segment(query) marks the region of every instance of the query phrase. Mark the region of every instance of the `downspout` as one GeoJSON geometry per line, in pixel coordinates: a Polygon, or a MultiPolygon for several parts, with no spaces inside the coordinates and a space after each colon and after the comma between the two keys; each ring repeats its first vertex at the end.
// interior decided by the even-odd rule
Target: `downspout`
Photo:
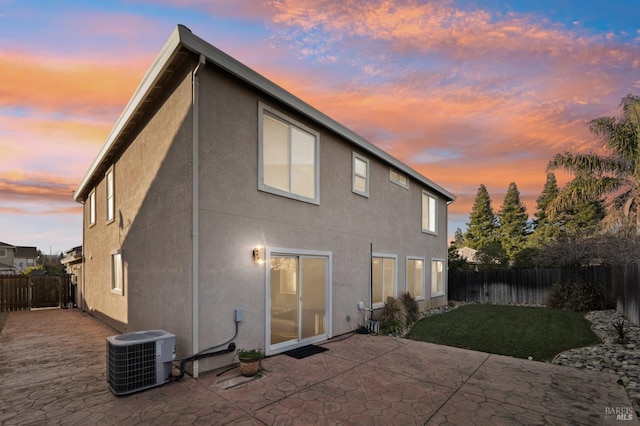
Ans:
{"type": "MultiPolygon", "coordinates": [[[[86,259],[85,253],[86,253],[85,243],[86,239],[86,223],[85,212],[86,202],[82,201],[81,203],[83,207],[82,226],[82,260],[80,294],[79,296],[77,287],[76,290],[76,297],[80,296],[78,301],[77,299],[77,306],[82,312],[86,311],[84,302],[85,298],[85,281],[86,259]]],[[[37,267],[37,260],[36,265],[37,267]]]]}
{"type": "MultiPolygon", "coordinates": [[[[199,300],[198,302],[199,292],[199,99],[198,95],[199,91],[199,80],[198,73],[206,64],[206,58],[202,53],[199,58],[199,62],[192,74],[192,349],[192,353],[199,353],[199,300]]],[[[198,362],[194,361],[192,366],[194,379],[198,377],[198,362]]]]}

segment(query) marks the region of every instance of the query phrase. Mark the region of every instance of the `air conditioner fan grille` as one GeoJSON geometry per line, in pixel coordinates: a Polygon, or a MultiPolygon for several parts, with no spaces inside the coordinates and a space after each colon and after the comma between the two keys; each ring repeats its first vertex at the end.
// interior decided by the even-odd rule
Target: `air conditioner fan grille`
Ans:
{"type": "Polygon", "coordinates": [[[122,346],[108,345],[109,356],[108,357],[108,381],[114,394],[124,394],[156,385],[156,342],[146,342],[128,346],[122,346]]]}

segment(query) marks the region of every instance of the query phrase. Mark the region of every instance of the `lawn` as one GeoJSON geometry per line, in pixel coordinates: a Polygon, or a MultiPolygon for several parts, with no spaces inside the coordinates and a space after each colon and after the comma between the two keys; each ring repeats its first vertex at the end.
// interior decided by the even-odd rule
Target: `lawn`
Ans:
{"type": "Polygon", "coordinates": [[[523,358],[531,357],[539,361],[551,361],[555,355],[569,349],[597,344],[601,341],[591,330],[591,323],[580,313],[544,308],[480,304],[470,304],[446,313],[422,319],[413,326],[407,337],[411,339],[491,353],[523,358]]]}

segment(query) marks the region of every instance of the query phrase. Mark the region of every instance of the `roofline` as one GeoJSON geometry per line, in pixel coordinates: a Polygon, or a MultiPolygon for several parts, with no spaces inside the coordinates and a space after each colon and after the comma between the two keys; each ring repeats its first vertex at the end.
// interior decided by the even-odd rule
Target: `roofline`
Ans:
{"type": "Polygon", "coordinates": [[[74,194],[74,200],[81,202],[82,194],[87,191],[86,187],[99,166],[104,160],[123,130],[134,115],[139,106],[156,82],[167,68],[182,46],[198,55],[203,54],[208,61],[263,92],[285,104],[314,121],[348,140],[357,146],[388,163],[400,171],[410,176],[443,196],[450,202],[457,198],[453,194],[352,131],[253,70],[194,34],[186,27],[178,24],[156,58],[113,128],[100,152],[74,194]]]}

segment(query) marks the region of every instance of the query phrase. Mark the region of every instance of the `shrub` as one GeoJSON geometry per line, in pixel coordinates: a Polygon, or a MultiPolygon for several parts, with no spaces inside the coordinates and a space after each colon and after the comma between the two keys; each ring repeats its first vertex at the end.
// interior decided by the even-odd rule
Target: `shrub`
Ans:
{"type": "Polygon", "coordinates": [[[592,282],[586,282],[580,279],[564,281],[554,283],[547,301],[547,306],[551,308],[582,312],[605,309],[609,307],[608,303],[600,285],[592,282]]]}
{"type": "Polygon", "coordinates": [[[617,333],[617,337],[615,341],[615,343],[622,344],[626,344],[628,341],[627,333],[627,329],[625,329],[625,324],[624,319],[620,320],[617,320],[612,323],[613,328],[615,329],[617,333]]]}
{"type": "Polygon", "coordinates": [[[394,334],[399,335],[403,333],[406,325],[406,315],[402,303],[397,299],[392,297],[388,297],[380,314],[380,325],[382,333],[387,334],[394,334]]]}
{"type": "Polygon", "coordinates": [[[417,302],[413,296],[409,292],[401,293],[400,299],[404,308],[406,315],[406,326],[408,327],[419,319],[420,315],[419,306],[417,302]]]}

